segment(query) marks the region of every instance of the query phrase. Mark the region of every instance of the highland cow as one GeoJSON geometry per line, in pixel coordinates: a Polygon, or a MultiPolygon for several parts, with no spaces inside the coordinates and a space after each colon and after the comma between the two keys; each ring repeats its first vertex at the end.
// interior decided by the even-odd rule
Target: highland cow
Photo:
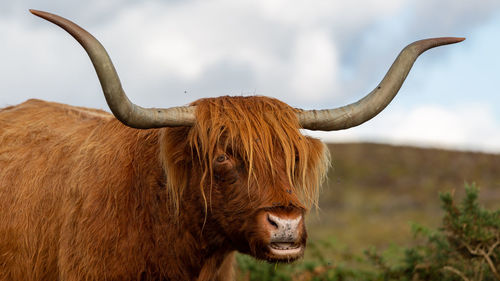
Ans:
{"type": "Polygon", "coordinates": [[[274,99],[265,97],[224,97],[201,99],[188,106],[164,109],[140,107],[130,102],[121,87],[117,74],[105,50],[95,38],[73,23],[55,15],[39,11],[31,12],[60,26],[80,42],[92,60],[112,114],[103,111],[35,100],[0,109],[0,280],[232,280],[235,251],[272,262],[290,262],[302,257],[306,244],[305,214],[318,201],[318,189],[328,167],[328,151],[319,140],[303,135],[299,129],[324,130],[339,130],[359,125],[379,113],[395,96],[416,58],[428,48],[458,42],[462,38],[439,38],[417,41],[404,49],[378,87],[359,102],[341,108],[321,110],[300,110],[274,99]]]}

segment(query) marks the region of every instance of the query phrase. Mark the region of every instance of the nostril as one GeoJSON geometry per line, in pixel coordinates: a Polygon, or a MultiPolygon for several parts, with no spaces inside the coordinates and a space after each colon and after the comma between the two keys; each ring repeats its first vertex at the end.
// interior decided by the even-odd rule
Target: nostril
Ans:
{"type": "Polygon", "coordinates": [[[268,222],[277,229],[279,228],[277,223],[271,218],[269,214],[268,213],[267,218],[268,222]]]}

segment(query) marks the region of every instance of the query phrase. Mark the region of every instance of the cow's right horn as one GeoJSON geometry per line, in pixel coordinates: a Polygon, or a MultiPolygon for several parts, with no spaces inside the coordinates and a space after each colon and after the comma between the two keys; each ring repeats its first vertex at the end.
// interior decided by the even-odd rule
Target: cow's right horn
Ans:
{"type": "Polygon", "coordinates": [[[461,42],[466,38],[444,37],[442,38],[434,38],[417,41],[404,48],[378,86],[366,96],[357,102],[339,108],[319,110],[303,110],[299,109],[297,116],[301,125],[304,129],[329,131],[347,129],[361,124],[369,120],[378,114],[388,105],[398,92],[418,56],[427,50],[438,46],[461,42]]]}
{"type": "Polygon", "coordinates": [[[29,11],[35,15],[45,19],[59,26],[65,30],[77,40],[87,52],[93,64],[96,71],[108,105],[115,116],[119,120],[124,124],[131,127],[141,129],[180,126],[190,126],[194,124],[195,120],[195,106],[174,107],[165,109],[161,108],[144,108],[134,104],[128,99],[122,88],[119,78],[113,65],[106,51],[99,41],[84,29],[69,20],[53,14],[41,11],[33,10],[29,11]]]}

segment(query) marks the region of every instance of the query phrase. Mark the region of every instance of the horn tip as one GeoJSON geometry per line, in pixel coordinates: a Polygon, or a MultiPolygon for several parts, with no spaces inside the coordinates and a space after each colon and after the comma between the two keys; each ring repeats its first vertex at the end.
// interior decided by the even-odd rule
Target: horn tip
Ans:
{"type": "Polygon", "coordinates": [[[435,40],[438,44],[439,45],[453,44],[461,42],[467,39],[464,37],[442,37],[440,38],[432,38],[429,40],[435,40]]]}
{"type": "Polygon", "coordinates": [[[42,17],[48,13],[46,12],[34,9],[29,9],[29,12],[33,14],[34,15],[39,16],[37,17],[42,17]]]}

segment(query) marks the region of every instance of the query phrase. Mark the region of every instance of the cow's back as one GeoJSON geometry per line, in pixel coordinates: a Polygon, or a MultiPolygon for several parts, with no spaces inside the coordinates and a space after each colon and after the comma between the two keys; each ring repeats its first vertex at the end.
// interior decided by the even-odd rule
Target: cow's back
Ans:
{"type": "MultiPolygon", "coordinates": [[[[110,114],[102,111],[34,100],[30,100],[20,105],[0,109],[0,281],[81,280],[194,280],[201,269],[200,264],[193,253],[199,238],[190,234],[185,224],[171,223],[165,186],[165,174],[161,160],[159,140],[170,133],[167,129],[136,130],[123,125],[110,114]],[[183,257],[182,261],[190,266],[182,265],[179,260],[179,256],[183,257]]],[[[219,269],[209,262],[203,265],[208,273],[218,272],[219,277],[214,280],[226,280],[231,277],[234,255],[228,255],[219,269]]],[[[200,210],[194,205],[194,211],[186,212],[185,217],[200,210]]],[[[190,226],[193,218],[186,220],[190,226]]]]}
{"type": "Polygon", "coordinates": [[[71,169],[77,165],[79,150],[93,130],[101,124],[109,121],[113,116],[103,111],[81,108],[36,100],[30,100],[22,104],[5,108],[0,110],[0,280],[59,280],[57,269],[61,225],[63,221],[61,209],[65,198],[72,193],[68,181],[71,169]]]}

